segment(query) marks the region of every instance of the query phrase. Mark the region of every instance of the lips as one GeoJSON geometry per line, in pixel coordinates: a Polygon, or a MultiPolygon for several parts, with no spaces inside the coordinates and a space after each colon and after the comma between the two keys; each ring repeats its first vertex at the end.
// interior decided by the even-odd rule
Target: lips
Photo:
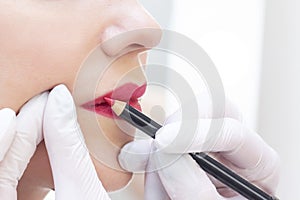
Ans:
{"type": "Polygon", "coordinates": [[[105,97],[113,99],[122,101],[127,102],[132,106],[139,110],[141,110],[140,103],[139,105],[138,98],[139,98],[145,93],[146,89],[146,84],[141,85],[143,86],[138,86],[137,84],[131,83],[127,83],[109,92],[93,100],[83,104],[83,105],[80,106],[85,109],[106,117],[113,118],[114,116],[110,106],[108,104],[105,100],[105,97]]]}

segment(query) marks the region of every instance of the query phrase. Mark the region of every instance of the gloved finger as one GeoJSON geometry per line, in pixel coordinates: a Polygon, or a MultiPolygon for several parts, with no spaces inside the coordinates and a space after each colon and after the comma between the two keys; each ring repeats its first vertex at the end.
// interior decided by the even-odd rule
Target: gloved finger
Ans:
{"type": "MultiPolygon", "coordinates": [[[[122,166],[127,170],[133,172],[141,172],[146,171],[145,184],[145,199],[166,199],[170,198],[169,196],[172,192],[167,193],[165,186],[172,188],[173,182],[172,183],[173,178],[170,176],[178,176],[175,179],[178,187],[182,186],[181,190],[185,189],[184,187],[185,182],[189,183],[192,185],[204,182],[203,184],[209,183],[212,188],[216,188],[209,180],[207,176],[203,171],[197,172],[201,170],[197,164],[196,166],[194,161],[189,159],[185,166],[187,167],[178,167],[177,170],[172,167],[167,170],[163,169],[166,167],[169,167],[170,164],[179,166],[177,160],[177,159],[181,158],[177,155],[173,157],[173,161],[177,161],[175,163],[167,162],[165,161],[172,159],[172,155],[169,155],[157,153],[151,148],[153,146],[152,139],[147,140],[140,140],[131,142],[125,145],[121,151],[119,157],[119,161],[122,166]],[[159,174],[164,174],[163,180],[165,180],[165,184],[162,184],[159,174]],[[167,156],[162,159],[157,159],[157,156],[167,156]],[[197,175],[199,175],[200,179],[193,182],[194,179],[197,179],[197,175]],[[182,180],[181,176],[184,176],[182,180]],[[188,174],[185,172],[188,171],[188,174]],[[162,165],[166,164],[166,166],[162,165]]],[[[215,189],[213,189],[213,194],[215,194],[215,189]]],[[[182,159],[180,163],[184,162],[182,159]]],[[[190,185],[185,185],[188,187],[190,185]]]]}
{"type": "MultiPolygon", "coordinates": [[[[157,171],[159,175],[161,181],[165,189],[172,200],[196,200],[200,199],[211,200],[218,200],[223,199],[217,192],[215,187],[207,176],[205,172],[201,169],[189,155],[183,155],[173,163],[164,167],[157,171]]],[[[165,158],[164,156],[160,155],[155,157],[158,165],[163,162],[160,160],[165,158]]],[[[171,155],[165,155],[169,157],[171,155]]],[[[177,156],[173,158],[178,158],[177,156]]]]}
{"type": "Polygon", "coordinates": [[[206,141],[211,140],[207,144],[202,147],[203,151],[207,151],[218,152],[220,160],[233,170],[245,177],[245,178],[263,188],[267,193],[274,194],[277,185],[279,181],[280,161],[277,153],[268,145],[264,141],[257,133],[250,129],[249,129],[236,120],[230,119],[226,119],[224,119],[223,126],[219,133],[209,137],[206,141]]]}
{"type": "Polygon", "coordinates": [[[145,172],[147,168],[150,152],[151,154],[152,148],[152,144],[153,140],[151,139],[148,139],[144,140],[139,140],[133,141],[128,143],[122,148],[118,157],[119,162],[121,167],[125,170],[136,173],[145,172]]]}
{"type": "Polygon", "coordinates": [[[149,200],[156,199],[165,200],[169,199],[168,195],[165,190],[160,180],[155,168],[152,164],[151,160],[149,161],[152,152],[154,152],[153,145],[153,139],[148,139],[144,140],[138,140],[128,143],[122,148],[118,157],[119,161],[121,167],[126,170],[131,172],[138,173],[145,172],[145,184],[144,199],[149,200]]]}
{"type": "MultiPolygon", "coordinates": [[[[228,166],[239,174],[243,175],[245,178],[259,186],[269,193],[274,194],[279,181],[280,167],[280,160],[278,154],[255,132],[235,121],[228,121],[228,128],[228,135],[232,135],[233,138],[236,133],[231,133],[234,131],[239,131],[242,133],[239,145],[234,148],[230,151],[224,152],[219,153],[220,160],[228,166]]],[[[215,146],[221,145],[220,143],[215,146]]]]}
{"type": "Polygon", "coordinates": [[[243,139],[244,135],[242,128],[243,128],[242,124],[236,120],[229,118],[219,118],[217,119],[193,119],[183,120],[176,122],[170,123],[165,125],[157,132],[156,137],[156,144],[159,149],[163,149],[167,153],[182,153],[204,151],[217,151],[228,152],[236,149],[240,143],[243,139]]]}
{"type": "Polygon", "coordinates": [[[17,117],[16,122],[16,133],[13,142],[8,151],[4,159],[0,164],[0,178],[1,184],[6,185],[14,189],[16,188],[18,181],[21,177],[35,151],[36,147],[39,142],[41,138],[42,132],[42,121],[44,109],[47,99],[48,94],[47,92],[33,98],[27,103],[23,107],[17,117]]]}
{"type": "Polygon", "coordinates": [[[170,200],[170,198],[164,187],[164,186],[161,182],[160,178],[157,172],[147,172],[146,176],[145,177],[145,184],[144,199],[147,200],[159,199],[160,200],[170,200]]]}
{"type": "MultiPolygon", "coordinates": [[[[242,123],[243,121],[243,114],[240,109],[237,105],[237,104],[232,101],[232,100],[227,97],[225,99],[225,109],[224,116],[222,117],[227,118],[231,118],[236,120],[242,123]]],[[[212,116],[212,118],[220,118],[220,116],[212,116]]]]}
{"type": "Polygon", "coordinates": [[[102,185],[98,177],[88,151],[85,145],[81,130],[77,121],[76,109],[71,95],[68,90],[64,85],[59,85],[50,92],[44,118],[44,138],[53,174],[56,193],[56,199],[92,199],[90,200],[98,199],[100,200],[109,199],[108,195],[102,185]]]}
{"type": "Polygon", "coordinates": [[[36,145],[40,143],[43,139],[42,129],[43,125],[43,120],[45,107],[47,102],[49,92],[45,92],[33,98],[24,105],[20,111],[17,117],[17,126],[16,128],[17,132],[21,132],[29,134],[28,141],[30,137],[30,143],[36,145]]]}
{"type": "Polygon", "coordinates": [[[154,143],[151,143],[151,154],[150,152],[149,155],[149,159],[146,168],[145,182],[145,186],[144,199],[147,200],[159,199],[162,200],[169,200],[170,198],[162,183],[158,174],[158,170],[156,166],[155,167],[155,162],[154,157],[158,155],[152,153],[153,152],[155,152],[156,148],[153,144],[154,143]]]}
{"type": "MultiPolygon", "coordinates": [[[[181,128],[182,125],[178,123],[169,124],[160,129],[155,141],[157,147],[167,153],[172,153],[203,152],[219,152],[222,156],[229,167],[235,170],[244,169],[242,173],[250,172],[252,173],[244,174],[251,180],[261,180],[272,175],[275,169],[277,175],[278,174],[279,160],[278,156],[274,150],[266,144],[258,134],[244,126],[236,120],[226,118],[224,119],[200,119],[198,123],[199,125],[193,136],[191,136],[188,131],[181,128]]],[[[271,178],[277,185],[278,181],[278,177],[271,178]]],[[[269,190],[273,188],[274,184],[270,184],[269,190]]]]}
{"type": "Polygon", "coordinates": [[[255,166],[260,159],[261,155],[261,150],[256,146],[258,143],[260,148],[262,140],[240,124],[240,123],[232,119],[226,118],[224,119],[200,119],[197,123],[198,126],[194,133],[189,133],[189,129],[185,130],[181,123],[172,123],[166,125],[158,131],[155,142],[157,147],[167,153],[176,153],[201,152],[222,152],[227,153],[233,163],[242,168],[255,166]],[[239,148],[243,145],[249,148],[244,149],[239,148]],[[240,158],[242,154],[247,156],[240,158]],[[250,155],[252,159],[248,159],[250,155]]]}
{"type": "Polygon", "coordinates": [[[12,143],[16,132],[15,133],[16,120],[16,116],[14,111],[8,108],[6,108],[0,110],[0,162],[2,161],[7,151],[12,143]]]}

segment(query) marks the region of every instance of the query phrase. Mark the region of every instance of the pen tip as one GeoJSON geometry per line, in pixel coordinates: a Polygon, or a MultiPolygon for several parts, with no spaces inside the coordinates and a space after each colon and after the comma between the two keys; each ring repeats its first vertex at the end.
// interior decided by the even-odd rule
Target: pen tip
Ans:
{"type": "Polygon", "coordinates": [[[114,106],[113,105],[115,101],[113,99],[106,97],[104,97],[104,99],[110,106],[114,106]]]}

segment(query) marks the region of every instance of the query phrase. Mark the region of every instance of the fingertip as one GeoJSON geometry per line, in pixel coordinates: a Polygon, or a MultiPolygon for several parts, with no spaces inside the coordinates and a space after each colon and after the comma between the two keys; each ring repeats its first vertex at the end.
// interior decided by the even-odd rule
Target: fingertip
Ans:
{"type": "Polygon", "coordinates": [[[131,142],[124,145],[124,146],[121,150],[118,156],[119,163],[121,167],[122,168],[127,171],[133,172],[136,164],[132,156],[131,150],[133,145],[134,145],[133,142],[131,142]]]}
{"type": "Polygon", "coordinates": [[[176,141],[177,143],[179,138],[176,138],[179,136],[181,123],[180,122],[178,123],[173,123],[167,124],[160,129],[158,131],[156,135],[155,144],[156,148],[162,150],[163,148],[165,152],[173,152],[172,149],[177,148],[176,143],[176,141]]]}
{"type": "Polygon", "coordinates": [[[61,103],[64,102],[67,104],[73,104],[73,100],[72,96],[70,92],[66,86],[62,84],[60,84],[52,89],[49,95],[49,98],[53,100],[54,98],[55,102],[61,103]]]}
{"type": "Polygon", "coordinates": [[[243,112],[242,114],[241,110],[236,103],[227,97],[226,96],[225,112],[225,117],[230,118],[232,118],[242,123],[243,123],[243,112]]]}
{"type": "Polygon", "coordinates": [[[0,118],[1,124],[6,124],[15,119],[16,118],[16,114],[15,113],[12,109],[8,108],[4,108],[0,110],[0,118]]]}
{"type": "Polygon", "coordinates": [[[52,115],[56,115],[62,117],[69,117],[74,118],[73,113],[76,117],[75,107],[73,99],[71,94],[67,88],[66,86],[61,84],[52,89],[52,90],[49,94],[48,102],[47,104],[45,118],[51,117],[52,115]]]}
{"type": "Polygon", "coordinates": [[[137,141],[134,141],[127,144],[122,148],[119,155],[118,154],[118,159],[121,167],[125,170],[132,172],[144,172],[146,169],[150,151],[151,153],[151,141],[149,140],[141,140],[137,141]]]}
{"type": "Polygon", "coordinates": [[[129,167],[127,166],[129,166],[127,162],[127,154],[122,151],[121,151],[119,155],[118,156],[118,160],[121,167],[123,169],[127,171],[130,171],[129,167]]]}
{"type": "Polygon", "coordinates": [[[27,139],[31,138],[31,142],[37,144],[41,142],[43,138],[42,133],[43,121],[45,109],[47,103],[49,92],[47,91],[35,96],[35,97],[31,98],[21,109],[18,115],[17,116],[17,120],[16,131],[19,133],[27,134],[26,137],[27,139]]]}
{"type": "Polygon", "coordinates": [[[81,141],[82,135],[77,119],[76,108],[72,97],[69,91],[65,85],[59,85],[52,89],[52,90],[49,94],[47,105],[45,110],[44,119],[43,126],[44,124],[44,136],[46,144],[49,143],[64,143],[68,144],[78,140],[78,137],[81,141]]]}
{"type": "Polygon", "coordinates": [[[1,121],[0,128],[0,139],[1,139],[7,130],[11,129],[16,123],[15,118],[16,120],[16,115],[14,111],[12,109],[8,108],[5,108],[0,110],[0,123],[1,121]]]}
{"type": "Polygon", "coordinates": [[[68,88],[63,84],[60,84],[56,86],[50,91],[53,92],[63,92],[64,93],[69,92],[68,88]]]}
{"type": "Polygon", "coordinates": [[[44,92],[42,93],[37,95],[29,100],[21,109],[18,115],[18,118],[22,112],[22,116],[24,112],[27,113],[28,113],[28,110],[31,113],[35,112],[44,111],[44,108],[47,102],[48,97],[49,93],[50,92],[44,92]]]}

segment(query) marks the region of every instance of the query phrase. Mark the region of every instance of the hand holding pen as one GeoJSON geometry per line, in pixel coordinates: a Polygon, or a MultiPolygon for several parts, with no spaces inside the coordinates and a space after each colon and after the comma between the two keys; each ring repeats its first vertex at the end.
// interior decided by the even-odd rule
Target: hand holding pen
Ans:
{"type": "MultiPolygon", "coordinates": [[[[219,160],[240,175],[261,188],[269,194],[274,194],[278,183],[279,171],[279,162],[277,154],[259,137],[259,135],[243,126],[239,120],[240,118],[234,107],[229,102],[226,106],[224,125],[219,135],[215,140],[214,146],[206,146],[203,139],[211,120],[218,120],[217,116],[213,116],[202,109],[200,119],[201,125],[196,134],[195,140],[192,143],[187,152],[203,152],[210,151],[219,160]]],[[[241,199],[245,199],[215,179],[209,176],[197,165],[191,157],[187,155],[183,155],[172,164],[152,173],[147,173],[146,178],[146,184],[145,199],[199,199],[224,199],[228,198],[241,199]]],[[[170,145],[176,136],[180,123],[175,116],[161,129],[158,132],[155,140],[139,140],[129,143],[123,148],[119,158],[120,162],[124,168],[130,171],[141,171],[146,170],[150,166],[159,165],[161,160],[171,156],[180,154],[175,146],[169,149],[161,155],[153,158],[149,157],[149,153],[170,145]]]]}

